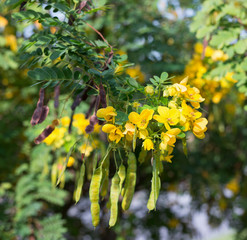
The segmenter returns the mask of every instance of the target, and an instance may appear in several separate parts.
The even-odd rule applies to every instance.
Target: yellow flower
[[[228,55],[226,55],[223,51],[219,50],[215,50],[212,55],[211,57],[213,61],[224,61],[228,59]]]
[[[145,139],[143,143],[143,147],[145,151],[150,151],[148,150],[154,149],[154,147],[153,143],[151,139],[147,138],[148,139]]]
[[[53,132],[46,138],[45,138],[43,142],[44,142],[48,145],[52,145],[52,144],[57,148],[61,147],[64,142],[63,140],[65,132],[67,131],[65,127],[64,129],[63,127],[61,128],[55,128]]]
[[[99,109],[97,112],[97,117],[102,118],[103,118],[108,122],[113,122],[114,124],[115,120],[115,116],[117,116],[116,110],[111,106],[107,106],[109,107]]]
[[[117,144],[121,139],[123,136],[124,138],[124,135],[120,129],[114,125],[112,124],[106,124],[102,127],[102,131],[106,133],[109,133],[109,140],[111,141],[115,141]]]
[[[81,153],[86,155],[84,156],[86,157],[90,156],[90,155],[93,150],[93,147],[91,145],[87,144],[84,144],[82,145],[78,148]]]
[[[138,102],[133,102],[132,105],[134,108],[138,108],[140,105],[140,103]]]
[[[213,95],[212,100],[212,102],[216,104],[218,104],[221,100],[223,96],[223,93],[221,92],[217,92]]]
[[[61,124],[66,127],[68,127],[70,123],[70,118],[68,116],[64,116],[66,117],[61,118]]]
[[[68,167],[74,166],[73,165],[75,161],[75,159],[74,158],[70,156],[67,164],[67,168]],[[64,159],[65,162],[66,158],[66,156]]]
[[[139,129],[146,129],[150,120],[151,120],[154,112],[154,110],[149,109],[145,109],[139,114],[135,112],[131,112],[128,117],[131,123],[136,124]]]
[[[161,138],[162,142],[160,144],[160,150],[165,151],[169,150],[168,149],[168,146],[174,147],[174,145],[176,141],[176,137],[181,131],[181,130],[177,128],[172,128],[174,129],[171,129],[166,132],[162,132],[161,134]]]
[[[8,23],[8,20],[5,18],[1,16],[0,17],[0,28],[4,28]]]
[[[203,139],[205,136],[204,132],[208,129],[207,128],[206,126],[208,122],[206,118],[200,118],[196,120],[195,121],[193,124],[193,129],[192,129],[195,136],[200,139]]]
[[[18,51],[17,50],[17,43],[16,36],[12,34],[8,35],[5,36],[6,44],[7,47],[11,47],[9,48],[14,52]]]
[[[84,134],[86,133],[85,130],[86,128],[89,124],[90,123],[88,119],[85,119],[85,115],[81,113],[77,114],[75,114],[73,118],[74,119],[73,124],[73,126],[77,128],[78,129],[78,133],[80,134]]]
[[[159,115],[154,115],[154,117],[153,118],[159,122],[164,124],[167,130],[171,129],[169,125],[175,125],[179,122],[180,112],[178,109],[170,109],[166,107],[160,106],[159,105],[158,110]]]
[[[188,118],[192,120],[195,120],[201,117],[202,113],[192,108],[188,105],[187,106],[186,101],[183,101],[182,104],[182,114]]]
[[[200,91],[195,87],[191,88],[188,88],[188,89],[185,95],[188,101],[190,101],[191,105],[197,109],[200,107],[200,102],[203,102],[205,99],[200,95]]]
[[[154,93],[154,88],[150,85],[149,85],[145,87],[145,94],[150,95],[152,96]]]
[[[145,75],[141,72],[141,68],[140,65],[136,65],[135,67],[130,68],[129,67],[126,71],[127,74],[133,78],[136,78],[137,81],[141,83],[144,83],[145,81]]]
[[[226,188],[230,190],[235,194],[236,194],[238,193],[240,188],[239,186],[239,182],[237,178],[235,178],[233,179],[227,183]]]
[[[125,126],[125,131],[122,133],[126,135],[126,140],[128,141],[132,141],[133,139],[134,134],[135,130],[135,126],[134,125],[130,123],[126,123]]]
[[[138,133],[138,137],[141,139],[146,139],[144,138],[148,137],[149,133],[148,135],[148,130],[146,129],[139,129]]]
[[[173,157],[173,155],[171,155],[173,151],[173,148],[170,146],[168,146],[166,152],[167,150],[167,155],[162,154],[160,155],[160,159],[161,161],[165,161],[171,163],[172,163],[171,157],[172,159]]]

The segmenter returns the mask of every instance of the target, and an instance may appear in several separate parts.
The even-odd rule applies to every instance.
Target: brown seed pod
[[[96,115],[95,114],[91,116],[90,119],[90,123],[86,128],[85,130],[87,134],[89,134],[93,132],[95,124],[98,123],[98,120]]]
[[[59,101],[60,89],[60,85],[57,85],[54,90],[54,107],[57,108],[59,107]]]
[[[41,88],[39,94],[39,100],[38,100],[36,109],[35,109],[31,119],[31,122],[30,122],[32,126],[36,125],[39,121],[40,118],[42,114],[44,101],[44,95],[45,93],[43,88]]]
[[[49,107],[47,106],[43,106],[42,108],[42,112],[38,122],[38,124],[42,123],[46,118],[49,112]]]
[[[39,144],[53,132],[55,128],[53,125],[49,125],[49,126],[45,128],[39,136],[34,140],[35,144]]]
[[[100,99],[100,103],[102,107],[102,108],[106,108],[107,107],[106,98],[106,93],[104,88],[102,84],[102,82],[99,86],[99,91]]]

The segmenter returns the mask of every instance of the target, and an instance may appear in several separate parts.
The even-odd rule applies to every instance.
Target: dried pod
[[[42,108],[42,112],[38,122],[38,124],[42,123],[46,118],[49,112],[49,107],[47,106],[43,106]]]
[[[106,93],[104,88],[102,84],[102,82],[99,86],[99,91],[100,99],[100,103],[102,107],[102,108],[106,108],[107,107],[106,98]]]
[[[34,140],[35,144],[39,144],[53,132],[55,128],[53,125],[49,125],[49,126],[45,128],[39,136]]]
[[[44,93],[45,93],[43,88],[41,88],[39,94],[39,100],[38,100],[36,109],[35,109],[31,119],[31,122],[30,122],[32,126],[36,125],[39,121],[40,118],[42,114],[44,101]]]
[[[87,134],[89,134],[93,132],[95,124],[98,123],[98,120],[96,115],[95,114],[91,116],[90,119],[90,123],[86,128],[85,130]]]
[[[96,98],[94,98],[90,105],[90,106],[85,116],[86,119],[88,119],[92,111],[95,106],[96,100]]]
[[[54,94],[54,107],[57,108],[59,107],[59,101],[60,89],[60,85],[58,85],[55,87]]]

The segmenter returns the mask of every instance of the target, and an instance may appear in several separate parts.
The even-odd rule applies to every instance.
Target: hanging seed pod
[[[92,223],[95,228],[99,223],[100,217],[99,215],[100,213],[99,198],[99,194],[100,186],[102,175],[102,167],[100,166],[94,171],[91,182],[89,192],[89,196],[91,203],[91,207]]]
[[[141,164],[142,163],[145,161],[147,155],[147,151],[145,151],[142,147],[142,149],[139,155],[138,160]]]
[[[56,186],[57,176],[58,169],[57,168],[57,163],[55,163],[52,165],[51,176],[51,181],[53,186]]]
[[[80,199],[83,186],[84,181],[85,169],[85,164],[83,163],[81,167],[78,179],[76,188],[75,193],[75,202],[77,203]]]
[[[107,107],[106,98],[106,93],[104,88],[102,84],[102,82],[99,86],[99,93],[100,99],[100,103],[102,107],[102,108],[106,108]]]
[[[122,163],[119,168],[118,173],[120,180],[120,185],[119,183],[120,187],[120,192],[121,192],[124,180],[125,180],[126,174],[126,169],[124,165],[122,164],[124,163]]]
[[[92,133],[94,129],[95,124],[99,123],[98,122],[97,116],[95,114],[91,116],[90,119],[90,124],[86,127],[85,132],[88,134]]]
[[[39,144],[53,132],[55,128],[53,125],[50,125],[44,129],[40,135],[36,138],[35,138],[34,142],[35,144]]]
[[[42,123],[44,121],[48,115],[49,111],[49,107],[47,106],[43,106],[42,108],[42,112],[38,122],[38,124]]]
[[[129,209],[134,193],[136,182],[136,158],[134,153],[132,152],[130,152],[128,156],[128,165],[126,179],[123,194],[122,209],[125,211]]]
[[[59,107],[59,101],[60,89],[60,85],[57,85],[54,90],[54,107],[57,108]]]
[[[148,200],[147,207],[150,211],[155,209],[156,207],[156,203],[159,195],[161,183],[160,182],[159,173],[160,163],[160,159],[158,153],[155,157],[154,155],[153,164],[153,172],[151,188],[151,192]]]
[[[38,100],[36,109],[35,109],[31,119],[31,122],[30,122],[33,127],[35,125],[38,124],[40,118],[43,110],[44,99],[44,95],[45,93],[43,88],[41,88],[39,92],[39,100]]]
[[[113,178],[112,177],[112,181],[110,193],[111,205],[110,209],[111,213],[110,216],[109,225],[110,227],[114,226],[117,220],[118,212],[118,201],[120,193],[120,179],[117,172],[116,172]]]
[[[108,192],[109,178],[109,165],[110,161],[109,160],[109,155],[105,160],[103,166],[102,164],[103,173],[102,182],[101,186],[102,185],[100,194],[103,199],[107,194]]]

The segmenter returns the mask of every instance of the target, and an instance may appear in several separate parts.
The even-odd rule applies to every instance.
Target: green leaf
[[[139,85],[135,79],[131,78],[129,78],[128,81],[129,85],[131,85],[133,87],[138,88],[139,86]]]
[[[164,72],[161,74],[161,80],[164,81],[168,78],[168,73]]]
[[[56,51],[51,54],[50,59],[53,60],[54,60],[60,57],[65,51],[64,50],[62,51]]]
[[[125,112],[119,111],[117,111],[117,115],[115,119],[115,124],[121,125],[125,122],[128,121],[128,116]]]

